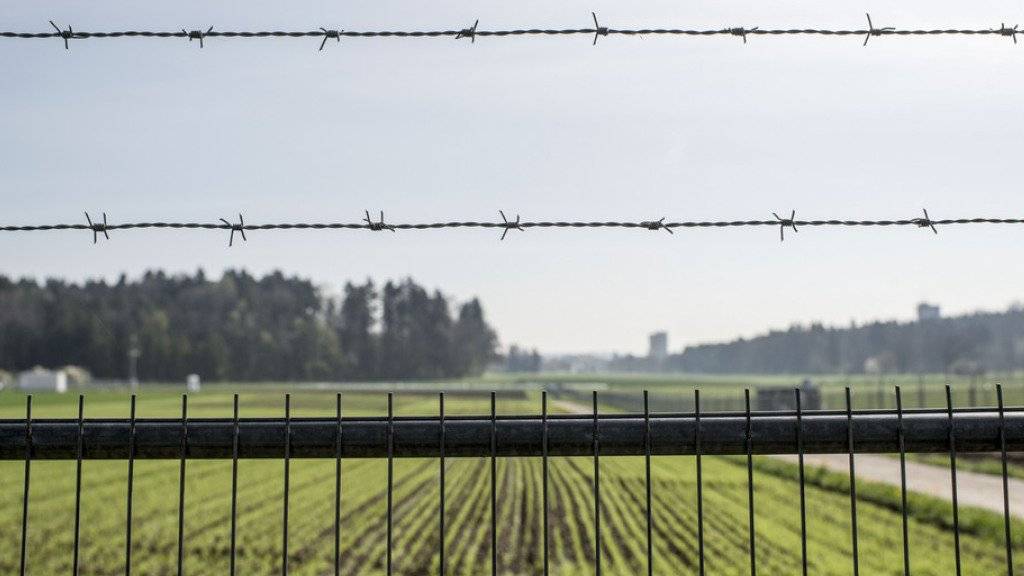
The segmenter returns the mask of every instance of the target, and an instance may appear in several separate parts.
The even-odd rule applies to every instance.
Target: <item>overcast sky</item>
[[[450,40],[346,39],[317,53],[319,39],[208,40],[204,49],[181,39],[78,40],[66,52],[60,40],[0,40],[0,223],[81,222],[82,211],[107,212],[111,221],[212,221],[244,214],[247,222],[359,221],[364,209],[383,210],[393,222],[496,219],[498,209],[533,220],[762,219],[794,209],[803,218],[913,218],[926,206],[933,217],[1024,216],[1021,174],[1024,116],[1024,44],[998,37],[874,37],[865,49],[858,37],[712,37],[607,37],[597,43],[584,36]],[[648,331],[667,329],[671,347],[756,333],[795,322],[908,318],[919,300],[935,301],[948,312],[1001,308],[1024,296],[1024,227],[975,227],[940,229],[804,229],[779,243],[777,229],[679,230],[673,235],[639,230],[529,230],[501,242],[493,229],[375,234],[359,231],[249,233],[249,241],[227,248],[227,232],[120,231],[93,247],[89,231],[0,235],[0,274],[81,280],[159,268],[174,272],[239,268],[301,275],[334,292],[348,279],[411,277],[461,298],[479,295],[503,339],[549,351],[644,351]],[[900,2],[542,1],[205,2],[1,2],[0,29],[47,32],[48,20],[90,31],[133,29],[308,30],[323,27],[357,30],[462,28],[480,18],[480,29],[589,26],[591,9],[610,27],[781,27],[861,28],[869,10],[877,26],[985,28],[1024,21],[1024,1],[913,0]]]

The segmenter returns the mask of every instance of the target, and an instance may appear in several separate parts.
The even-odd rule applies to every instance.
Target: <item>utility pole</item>
[[[922,408],[926,408],[926,401],[925,380],[923,372],[918,372],[918,407]]]
[[[132,334],[130,340],[128,354],[129,383],[130,387],[133,392],[137,391],[139,384],[137,373],[137,369],[138,359],[141,354],[139,347],[137,335]]]

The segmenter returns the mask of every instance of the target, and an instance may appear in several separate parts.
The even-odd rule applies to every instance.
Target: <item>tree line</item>
[[[12,371],[69,365],[83,366],[99,378],[125,379],[129,374],[129,351],[138,350],[138,377],[151,381],[178,381],[193,373],[213,381],[349,380],[353,379],[452,378],[479,374],[496,358],[497,334],[487,322],[478,299],[456,304],[440,291],[431,292],[409,279],[377,285],[369,280],[361,284],[347,283],[340,297],[329,297],[307,280],[276,272],[257,278],[244,271],[226,271],[219,280],[209,280],[201,270],[194,275],[168,275],[159,271],[146,272],[139,280],[89,281],[78,284],[50,278],[44,282],[0,276],[0,368]]]
[[[689,346],[680,354],[670,356],[661,368],[666,370],[711,373],[858,373],[866,372],[915,373],[1010,371],[1024,368],[1024,307],[1016,305],[1003,312],[988,312],[910,322],[878,322],[844,328],[826,327],[820,324],[797,326],[749,339],[740,339],[726,343]]]

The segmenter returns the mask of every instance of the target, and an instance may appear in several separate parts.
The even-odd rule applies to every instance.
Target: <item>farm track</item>
[[[961,505],[980,507],[999,514],[1003,513],[1002,480],[999,476],[958,470],[958,497]],[[952,497],[948,468],[909,460],[906,462],[908,490],[925,494],[951,501]],[[857,456],[857,477],[862,479],[896,486],[900,486],[900,473],[898,460],[887,455],[863,454]],[[842,473],[848,470],[848,457],[843,454],[825,454],[821,455],[808,455],[805,460],[807,466],[818,466]],[[1011,514],[1024,518],[1024,480],[1009,478]],[[779,455],[779,458],[791,463],[795,462],[795,457]]]

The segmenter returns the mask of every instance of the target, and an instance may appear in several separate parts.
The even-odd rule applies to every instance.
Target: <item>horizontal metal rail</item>
[[[182,457],[182,437],[186,435],[188,459],[231,459],[235,445],[235,420],[225,419],[137,419],[133,426],[128,419],[91,419],[83,420],[80,437],[78,419],[36,419],[31,422],[31,441],[24,420],[0,420],[0,460],[24,460],[29,441],[33,460],[75,459],[80,448],[83,459],[128,459],[132,433],[135,459],[176,459]],[[805,412],[799,417],[789,412],[750,413],[749,442],[746,415],[704,413],[700,419],[702,455],[797,454],[799,435],[804,453],[848,453],[850,432],[856,438],[855,453],[900,453],[901,420],[898,412],[874,410],[855,413]],[[389,421],[385,418],[344,418],[340,425],[335,418],[240,419],[237,421],[237,458],[282,458],[288,448],[291,458],[379,458],[389,457]],[[491,456],[493,428],[495,457],[543,456],[545,421],[539,417],[448,417],[444,419],[444,455],[448,457]],[[999,452],[1003,433],[1008,451],[1024,451],[1024,411],[1006,411],[1002,423],[996,411],[963,410],[953,413],[953,431],[959,452]],[[950,418],[945,410],[918,410],[902,412],[902,440],[905,452],[940,453],[949,451]],[[442,424],[440,418],[393,418],[391,457],[441,457]],[[649,447],[652,455],[696,455],[698,421],[693,414],[653,415],[649,416]],[[594,452],[594,416],[553,415],[546,418],[547,454],[553,456],[589,456]],[[643,415],[601,415],[597,420],[596,432],[602,455],[645,455],[647,426]]]

